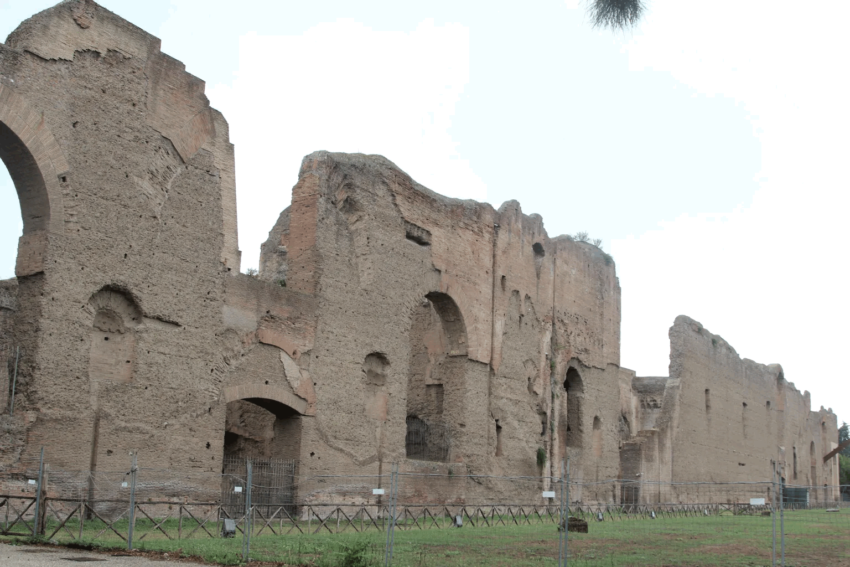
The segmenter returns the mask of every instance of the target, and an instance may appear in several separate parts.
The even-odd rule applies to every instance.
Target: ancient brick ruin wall
[[[772,482],[774,460],[780,465],[780,473],[788,484],[819,486],[838,484],[833,460],[825,464],[821,457],[837,445],[837,417],[829,410],[810,411],[810,393],[800,391],[787,381],[780,365],[766,366],[741,357],[722,337],[712,334],[692,319],[680,315],[670,330],[671,348],[670,378],[634,378],[632,393],[642,430],[622,454],[623,478],[682,483],[693,482]],[[672,490],[652,487],[644,495],[644,501],[694,501],[697,488],[683,486]],[[726,494],[723,499],[734,498],[745,501],[750,497],[763,497],[760,487],[757,493]],[[812,492],[812,500],[831,500],[833,491],[829,489]]]
[[[148,467],[217,475],[225,453],[297,459],[301,475],[385,474],[394,460],[410,472],[539,476],[559,475],[561,461],[569,457],[573,480],[594,481],[640,473],[667,481],[704,473],[691,459],[709,459],[718,481],[764,473],[764,438],[793,452],[819,429],[816,452],[836,438],[835,415],[819,411],[822,426],[808,412],[808,401],[787,385],[774,386],[774,418],[748,417],[746,443],[730,448],[719,435],[734,434],[731,413],[703,455],[693,454],[707,425],[693,419],[701,388],[736,390],[773,371],[737,358],[678,319],[671,337],[673,352],[670,379],[639,378],[620,366],[620,290],[611,258],[591,244],[546,235],[540,215],[525,215],[514,200],[499,207],[443,197],[421,186],[383,157],[318,152],[304,158],[290,207],[281,214],[262,249],[259,278],[238,274],[233,150],[224,118],[208,105],[202,82],[158,49],[160,41],[88,0],[67,1],[24,22],[0,48],[0,152],[20,193],[24,226],[17,262],[17,286],[4,286],[15,310],[0,308],[3,342],[23,346],[15,419],[3,421],[0,467],[12,468],[30,462],[44,445],[53,469],[124,469],[134,449]],[[546,481],[526,486],[520,495],[513,484],[464,481],[412,486],[413,497],[426,501],[537,498]],[[299,486],[301,499],[321,500],[347,497],[336,485],[318,482]],[[424,446],[438,450],[423,460],[411,446],[408,428],[424,430]],[[744,453],[755,461],[746,472],[714,464]],[[571,498],[612,502],[619,495],[592,491]],[[749,407],[753,412],[771,388],[765,385]],[[182,489],[216,491],[186,480]],[[738,399],[718,399],[729,413]],[[818,478],[834,478],[837,471],[821,469]]]
[[[150,466],[219,471],[224,415],[211,369],[221,350],[216,333],[220,329],[226,272],[239,270],[236,245],[232,150],[223,117],[208,106],[203,82],[185,72],[181,64],[160,52],[158,40],[92,2],[64,2],[24,22],[0,48],[0,121],[5,129],[4,160],[19,191],[33,191],[39,199],[21,198],[25,226],[16,267],[19,286],[11,342],[23,346],[16,417],[28,426],[25,460],[30,460],[44,444],[56,469],[125,468],[131,448],[144,453]],[[37,167],[34,175],[17,156],[28,153]],[[113,373],[104,370],[110,365],[127,367]]]
[[[524,216],[516,202],[506,203],[498,212],[485,204],[448,199],[419,186],[383,157],[319,153],[306,157],[290,209],[282,215],[263,247],[260,280],[278,282],[281,265],[285,264],[287,290],[317,293],[316,338],[310,353],[309,367],[321,408],[314,419],[305,420],[302,465],[316,471],[381,470],[394,460],[405,460],[407,417],[424,420],[433,428],[446,427],[451,446],[444,463],[407,461],[407,466],[446,471],[451,466],[478,473],[537,475],[557,471],[565,449],[557,409],[566,402],[565,375],[570,366],[578,368],[584,375],[587,423],[579,428],[590,449],[594,416],[604,421],[606,448],[591,466],[593,475],[616,475],[617,411],[602,401],[610,388],[604,377],[619,370],[619,291],[612,262],[595,247],[565,239],[548,239],[538,215]],[[368,357],[379,354],[386,365],[380,384],[372,383],[364,366]],[[536,464],[538,447],[547,451],[547,465],[541,469]],[[306,442],[314,427],[319,445]],[[610,399],[617,399],[615,380]]]
[[[7,413],[9,406],[9,398],[11,386],[9,382],[13,377],[15,360],[16,356],[12,336],[14,317],[18,309],[17,304],[17,280],[0,280],[0,413]]]

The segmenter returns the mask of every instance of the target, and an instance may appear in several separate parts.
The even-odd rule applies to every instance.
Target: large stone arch
[[[43,113],[36,112],[12,87],[0,83],[0,157],[6,166],[16,188],[20,204],[23,223],[23,234],[19,242],[15,275],[21,277],[41,272],[44,268],[48,234],[60,235],[64,233],[65,216],[62,186],[69,183],[68,176],[69,167],[63,152],[47,126]]]
[[[244,384],[224,388],[221,400],[225,403],[242,400],[252,402],[274,413],[275,404],[280,404],[289,407],[301,415],[306,415],[308,410],[308,402],[294,395],[283,388],[277,386],[261,384]]]
[[[308,406],[307,402],[278,386],[252,383],[229,387],[223,390],[222,400],[226,407],[223,454],[225,461],[225,465],[243,461],[247,458],[283,460],[292,463],[301,462],[302,419],[306,414]]]

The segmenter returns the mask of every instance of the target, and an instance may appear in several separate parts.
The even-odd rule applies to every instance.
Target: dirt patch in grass
[[[765,554],[765,550],[751,545],[743,544],[721,544],[717,545],[705,545],[697,547],[693,549],[693,554],[718,555],[745,556],[761,556]],[[769,555],[770,550],[766,551]]]

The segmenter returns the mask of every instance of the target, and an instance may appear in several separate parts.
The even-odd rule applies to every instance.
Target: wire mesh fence
[[[336,556],[343,565],[356,555],[363,565],[604,565],[732,565],[748,561],[754,565],[838,565],[850,562],[850,502],[841,502],[842,488],[786,485],[779,478],[747,483],[639,483],[616,480],[592,483],[569,482],[567,478],[489,476],[469,474],[465,467],[448,467],[449,472],[429,472],[428,465],[398,467],[381,475],[301,475],[292,461],[233,461],[224,463],[223,472],[176,472],[129,461],[124,469],[109,471],[65,471],[32,462],[0,477],[0,536],[39,537],[59,543],[95,543],[105,547],[173,551],[219,561],[256,559],[297,565],[336,564],[327,558]]]

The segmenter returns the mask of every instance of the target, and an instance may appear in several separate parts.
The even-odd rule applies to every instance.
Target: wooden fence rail
[[[162,500],[135,503],[134,540],[210,538],[221,537],[224,519],[236,520],[237,535],[243,533],[246,525],[250,523],[252,536],[271,535],[383,532],[391,515],[387,506],[359,504],[315,503],[296,505],[289,503],[253,506],[249,515],[233,515],[233,505],[214,502],[179,502]],[[455,504],[409,504],[396,506],[396,528],[402,530],[446,529],[455,527],[458,516],[465,527],[485,527],[557,524],[560,517],[558,506],[551,504],[491,504],[487,505]],[[47,497],[43,502],[42,534],[49,539],[68,541],[127,540],[129,528],[129,501],[103,500],[90,501]],[[711,504],[609,505],[572,505],[567,514],[590,521],[612,521],[616,522],[731,515],[770,516],[770,505]],[[31,536],[33,531],[35,496],[0,495],[0,535]]]

